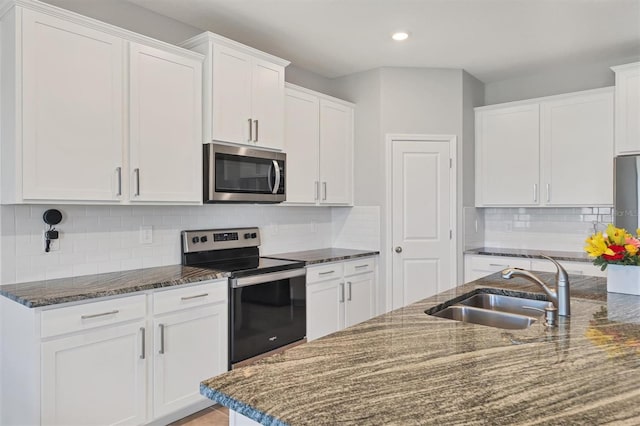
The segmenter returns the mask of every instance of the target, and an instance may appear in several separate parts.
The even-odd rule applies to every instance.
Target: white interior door
[[[392,144],[392,199],[393,285],[392,301],[394,309],[404,306],[449,288],[455,284],[452,272],[452,256],[450,232],[452,228],[450,205],[451,197],[455,198],[455,194],[451,193],[450,154],[449,141],[416,141],[394,140]]]

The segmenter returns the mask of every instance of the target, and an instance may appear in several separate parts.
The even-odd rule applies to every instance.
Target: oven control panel
[[[234,229],[198,230],[186,231],[182,231],[181,235],[184,253],[227,249],[232,248],[237,248],[254,247],[260,245],[260,236],[258,228],[237,228]]]

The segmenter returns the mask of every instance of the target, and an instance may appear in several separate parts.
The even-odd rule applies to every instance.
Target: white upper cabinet
[[[636,154],[640,153],[640,62],[612,67],[615,72],[615,155]]]
[[[22,126],[16,129],[16,138],[22,133],[22,146],[16,146],[16,150],[22,149],[23,162],[16,165],[16,173],[22,166],[22,198],[26,200],[69,200],[114,201],[118,199],[118,174],[122,167],[123,111],[123,83],[124,77],[123,58],[124,40],[68,21],[29,10],[22,10]]]
[[[182,202],[198,203],[202,197],[202,159],[202,90],[202,66],[201,61],[155,48],[132,43],[130,47],[130,113],[131,117],[130,134],[130,192],[132,201]]]
[[[542,203],[549,205],[613,205],[613,102],[613,90],[607,89],[593,94],[579,94],[541,103],[542,193]]]
[[[205,64],[204,93],[205,141],[218,141],[281,150],[284,142],[284,71],[289,62],[212,33],[206,32],[182,43],[184,47],[206,55]]]
[[[539,106],[534,104],[483,111],[476,113],[476,202],[480,205],[536,205],[538,201],[539,169]]]
[[[613,88],[604,88],[506,104],[476,108],[476,206],[611,206],[613,201]]]
[[[201,204],[202,108],[202,55],[161,42],[39,2],[24,1],[10,6],[1,19],[2,91],[1,125],[2,129],[2,202],[6,204],[25,203],[104,203],[111,204],[137,202],[172,204]]]
[[[353,104],[296,86],[288,84],[286,93],[285,138],[285,150],[287,154],[287,170],[286,183],[288,203],[328,205],[353,205],[353,122],[354,108]]]

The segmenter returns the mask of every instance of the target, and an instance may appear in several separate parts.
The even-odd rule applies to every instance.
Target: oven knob
[[[196,236],[192,238],[192,241],[194,244],[199,242],[200,240],[200,238]]]
[[[203,237],[200,237],[200,241],[203,243],[207,242],[208,240],[209,239],[205,236],[201,236]]]
[[[245,233],[244,236],[245,239],[249,239],[251,238],[251,234],[249,233]]]
[[[257,238],[257,233],[252,233],[251,236],[251,238]]]

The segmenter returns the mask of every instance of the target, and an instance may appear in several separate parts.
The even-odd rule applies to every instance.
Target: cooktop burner
[[[304,268],[304,262],[259,257],[260,236],[258,228],[235,228],[233,229],[197,230],[189,231],[182,231],[181,235],[182,245],[182,264],[186,266],[197,266],[231,273],[231,278],[235,278],[300,268]]]

